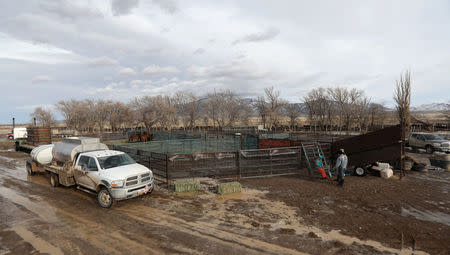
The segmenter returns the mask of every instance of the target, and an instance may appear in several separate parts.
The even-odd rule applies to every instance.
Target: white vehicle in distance
[[[107,146],[99,142],[99,138],[87,138],[77,137],[75,138],[67,138],[53,146],[49,145],[40,146],[34,149],[31,154],[32,160],[27,161],[27,171],[31,175],[37,172],[46,172],[50,174],[50,182],[53,187],[61,185],[66,186],[71,186],[75,185],[81,190],[97,195],[97,200],[99,205],[104,208],[108,208],[112,206],[115,201],[123,200],[153,192],[154,184],[153,172],[146,167],[137,163],[125,153],[120,151],[108,150]],[[51,157],[49,154],[51,150]]]

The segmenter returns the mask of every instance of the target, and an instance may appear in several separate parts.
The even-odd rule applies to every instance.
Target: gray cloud
[[[113,14],[116,16],[125,15],[130,14],[133,9],[138,7],[139,3],[139,0],[112,0],[111,5]]]
[[[39,76],[35,76],[32,80],[32,83],[43,83],[50,82],[54,81],[54,78],[50,77],[51,76],[41,75],[37,75]]]
[[[252,64],[248,63],[240,63],[238,62],[225,65],[209,66],[192,66],[187,70],[192,76],[196,78],[219,79],[233,79],[252,80],[256,80],[266,78],[271,75],[269,73],[262,70],[256,66]]]
[[[175,13],[178,9],[176,2],[173,0],[153,0],[152,2],[156,5],[157,5],[163,10],[171,14]]]
[[[276,28],[270,28],[265,31],[259,33],[251,34],[245,36],[234,41],[233,42],[232,44],[235,45],[240,43],[251,42],[258,42],[263,41],[270,40],[276,37],[280,32],[280,30]]]
[[[162,67],[157,65],[151,65],[147,67],[142,71],[143,74],[152,75],[162,75],[175,74],[180,72],[180,70],[174,66],[166,66]]]
[[[120,64],[119,63],[118,61],[107,57],[99,57],[101,58],[95,58],[91,59],[85,63],[89,66],[92,67],[111,66],[112,66]]]
[[[199,48],[197,49],[193,52],[193,53],[198,55],[203,54],[207,51],[203,48]]]
[[[102,17],[103,15],[97,10],[88,6],[81,6],[74,4],[77,1],[59,0],[48,0],[39,2],[39,7],[43,10],[51,14],[55,14],[63,18],[69,18],[71,19],[91,17]]]
[[[127,76],[133,76],[137,74],[137,72],[133,69],[128,67],[126,68],[122,68],[118,71],[118,75]]]

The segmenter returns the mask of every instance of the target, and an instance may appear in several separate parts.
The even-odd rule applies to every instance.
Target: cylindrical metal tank
[[[69,161],[73,161],[74,158],[77,153],[90,151],[103,150],[108,150],[108,147],[104,144],[100,142],[99,138],[79,137],[68,137],[70,138],[65,138],[60,142],[56,143],[52,151],[53,159],[59,162],[64,163]]]
[[[36,147],[31,151],[30,155],[32,159],[40,164],[46,165],[44,164],[50,164],[53,158],[52,154],[52,150],[54,146],[54,144],[50,144],[46,145],[43,145]]]

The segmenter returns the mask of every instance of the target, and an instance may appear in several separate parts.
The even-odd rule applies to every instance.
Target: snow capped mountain
[[[419,106],[411,107],[411,111],[433,112],[439,112],[446,111],[450,111],[450,101],[449,101],[445,103],[438,103],[424,104]]]

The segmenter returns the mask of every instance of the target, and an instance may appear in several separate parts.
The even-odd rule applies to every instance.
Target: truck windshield
[[[425,140],[444,140],[443,138],[437,135],[429,134],[425,134],[423,135],[425,138]]]
[[[121,154],[117,155],[103,157],[99,157],[98,160],[99,163],[101,168],[103,169],[107,169],[125,165],[134,164],[135,162],[133,159],[126,154]]]

